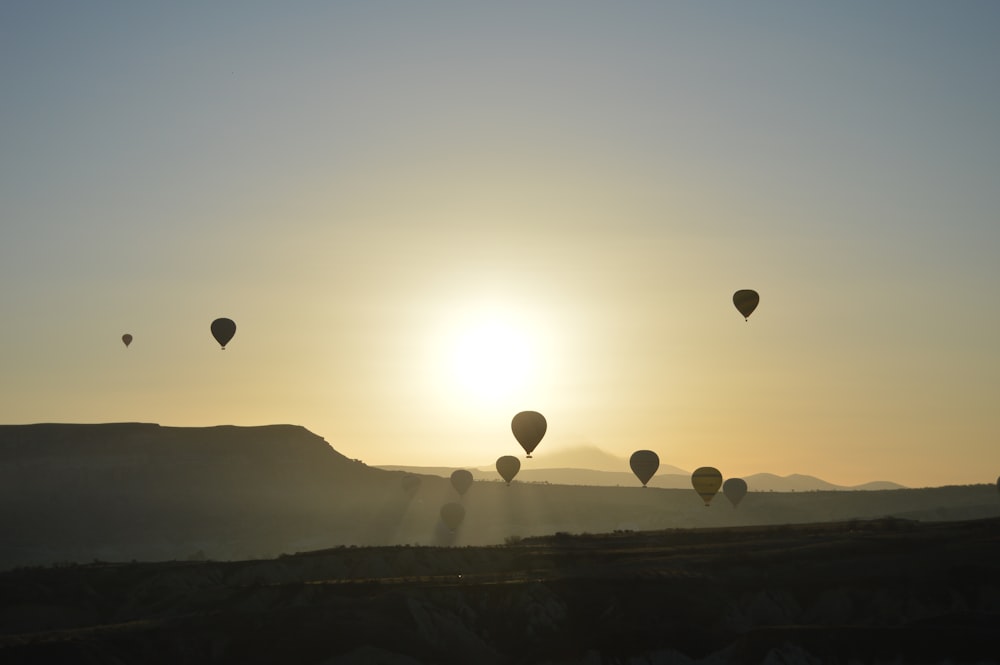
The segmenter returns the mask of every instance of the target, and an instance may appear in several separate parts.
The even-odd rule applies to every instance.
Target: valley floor
[[[933,523],[888,518],[812,524],[733,527],[527,538],[496,547],[344,547],[259,561],[102,564],[26,568],[0,573],[0,663],[551,663],[1000,663],[1000,518]]]

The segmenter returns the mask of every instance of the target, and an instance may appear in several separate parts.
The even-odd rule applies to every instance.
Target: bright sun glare
[[[483,401],[493,401],[512,395],[529,381],[535,361],[535,350],[527,334],[512,324],[496,316],[484,316],[469,322],[455,332],[449,350],[451,376],[464,395]]]

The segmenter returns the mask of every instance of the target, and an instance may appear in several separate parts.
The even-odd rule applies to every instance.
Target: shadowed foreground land
[[[962,522],[924,523],[895,519],[787,526],[762,526],[533,538],[500,547],[396,547],[340,548],[265,561],[104,564],[14,570],[0,574],[0,663],[168,663],[191,662],[236,663],[788,663],[1000,663],[996,630],[1000,623],[1000,518]]]

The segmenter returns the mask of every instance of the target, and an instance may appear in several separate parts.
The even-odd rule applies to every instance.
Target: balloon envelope
[[[496,468],[498,472],[505,481],[508,486],[519,471],[521,464],[517,457],[506,455],[497,459],[496,464]]]
[[[465,509],[461,504],[452,502],[443,505],[440,511],[440,516],[443,522],[450,531],[454,532],[464,519],[465,513]]]
[[[702,497],[706,507],[710,504],[711,500],[718,491],[722,484],[722,475],[718,470],[712,467],[700,467],[693,472],[692,477],[692,484],[697,493]]]
[[[456,470],[451,475],[451,482],[454,488],[460,495],[464,495],[471,486],[473,482],[473,477],[470,471],[464,470]]]
[[[735,508],[745,496],[747,492],[747,483],[741,478],[728,478],[723,484],[722,489],[724,494]]]
[[[521,411],[514,416],[511,423],[511,428],[515,437],[530,458],[532,452],[546,433],[547,423],[542,414],[534,411]]]
[[[759,304],[759,294],[753,290],[746,289],[736,291],[733,296],[733,302],[737,310],[747,319]]]
[[[641,483],[644,488],[657,471],[659,464],[659,457],[655,452],[648,450],[640,450],[634,452],[631,456],[629,462],[632,470]]]
[[[133,340],[133,336],[127,333],[122,335],[122,340],[125,346],[128,347],[132,341]]]
[[[217,318],[211,324],[211,332],[213,336],[220,345],[222,349],[225,349],[226,344],[232,339],[236,331],[236,326],[235,322],[227,318]]]

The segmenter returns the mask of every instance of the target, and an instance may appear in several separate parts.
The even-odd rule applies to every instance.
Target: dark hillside
[[[493,545],[513,539],[558,533],[598,533],[799,523],[892,517],[930,521],[963,520],[1000,516],[1000,500],[993,485],[867,491],[749,492],[737,510],[720,494],[707,509],[692,489],[591,486],[477,481],[461,498],[446,478],[424,475],[414,484],[404,483],[405,473],[372,468],[339,454],[323,439],[297,426],[176,428],[134,423],[117,424],[0,426],[0,569],[23,565],[102,561],[272,558],[278,555],[345,545]],[[438,510],[447,502],[462,502],[466,517],[454,534],[443,527]]]
[[[398,475],[372,469],[333,450],[323,439],[297,426],[178,428],[136,423],[92,425],[44,424],[0,427],[0,523],[4,526],[0,562],[112,559],[177,559],[203,552],[216,557],[245,557],[268,552],[279,553],[300,541],[314,539],[316,546],[337,544],[337,540],[322,538],[337,515],[347,516],[359,508],[348,500],[369,483],[398,484]]]

